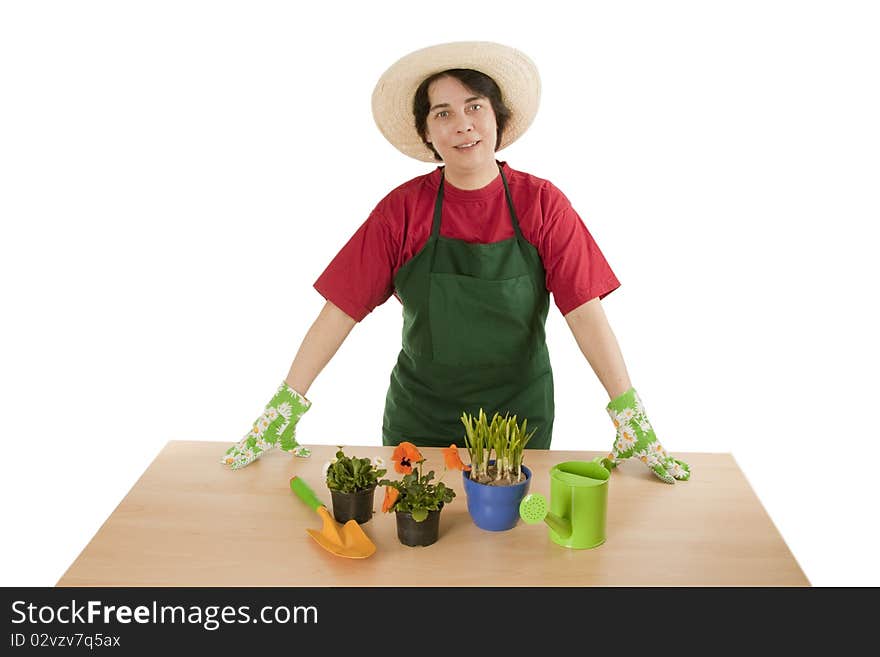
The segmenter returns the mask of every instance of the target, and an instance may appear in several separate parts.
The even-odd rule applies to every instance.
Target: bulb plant
[[[513,485],[526,478],[522,471],[522,461],[525,447],[536,431],[527,432],[527,418],[518,424],[516,415],[510,417],[509,413],[503,417],[496,411],[490,423],[482,407],[476,418],[467,413],[462,413],[461,420],[465,428],[465,446],[469,454],[471,463],[470,479],[475,482],[491,485]],[[494,464],[489,463],[494,459]]]

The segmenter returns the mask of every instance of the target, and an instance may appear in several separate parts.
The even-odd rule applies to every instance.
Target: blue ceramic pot
[[[531,477],[531,470],[525,466],[521,466],[522,471],[525,475],[525,480],[511,486],[492,486],[478,483],[470,479],[470,472],[463,472],[463,481],[469,513],[476,525],[482,529],[492,531],[502,531],[512,529],[519,519],[519,505],[523,497],[528,493]],[[494,460],[489,462],[494,465]]]

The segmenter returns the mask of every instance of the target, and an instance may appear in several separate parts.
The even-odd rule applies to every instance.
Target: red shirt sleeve
[[[393,277],[400,239],[377,206],[366,220],[334,258],[313,285],[323,297],[337,306],[356,321],[360,322],[375,308],[385,302],[393,292]]]
[[[549,184],[550,194],[559,196],[547,205],[555,210],[544,223],[538,247],[545,268],[547,289],[553,294],[555,303],[563,315],[596,297],[603,298],[620,286],[619,281],[581,218],[561,191]]]

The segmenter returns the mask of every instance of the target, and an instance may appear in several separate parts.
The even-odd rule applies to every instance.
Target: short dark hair
[[[511,111],[503,102],[501,90],[497,84],[490,76],[472,69],[449,69],[432,75],[424,80],[416,90],[413,101],[413,111],[416,129],[423,142],[434,154],[435,160],[443,162],[442,158],[433,146],[426,141],[427,131],[427,117],[430,110],[430,102],[428,94],[428,89],[431,83],[438,79],[445,77],[452,77],[458,80],[470,91],[489,100],[495,114],[497,126],[497,134],[494,150],[497,150],[501,142],[503,131],[511,115]]]

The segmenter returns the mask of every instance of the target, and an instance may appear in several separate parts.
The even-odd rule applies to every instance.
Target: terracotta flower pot
[[[351,519],[355,519],[358,524],[364,524],[371,519],[373,512],[375,486],[364,490],[351,493],[330,489],[334,517],[338,523],[344,523]]]

